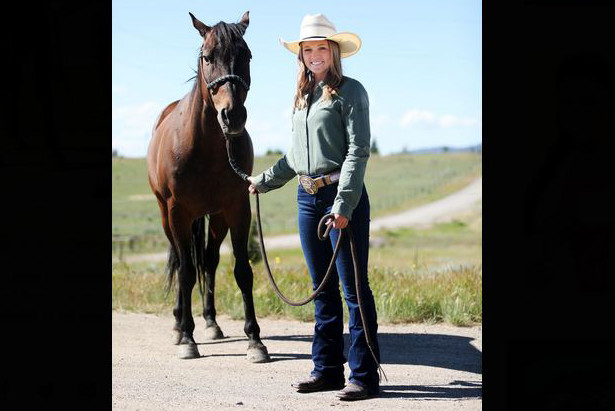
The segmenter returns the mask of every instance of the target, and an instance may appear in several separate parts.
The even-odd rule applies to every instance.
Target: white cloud
[[[374,127],[377,128],[382,127],[386,125],[390,122],[391,118],[390,115],[385,114],[371,115],[370,113],[370,126],[374,128]]]
[[[438,120],[438,125],[443,128],[452,127],[469,127],[473,126],[477,124],[477,119],[468,117],[459,117],[451,115],[442,115]]]
[[[148,101],[139,104],[116,107],[112,107],[112,147],[118,150],[120,154],[132,157],[141,157],[145,156],[151,135],[151,131],[155,121],[164,105],[153,101]]]
[[[400,120],[400,124],[403,128],[422,124],[427,125],[433,125],[436,120],[436,116],[433,112],[426,110],[419,110],[413,109],[405,112]]]
[[[403,128],[418,126],[423,126],[444,128],[457,127],[474,127],[478,122],[477,118],[473,117],[461,117],[449,114],[439,115],[432,111],[426,110],[412,109],[406,111],[402,116],[399,125]]]

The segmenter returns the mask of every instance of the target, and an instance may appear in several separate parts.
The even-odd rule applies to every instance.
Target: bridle
[[[242,85],[246,92],[250,90],[249,84],[241,77],[237,75],[231,74],[224,75],[217,78],[209,82],[205,79],[204,70],[204,66],[203,61],[205,57],[201,48],[199,55],[199,60],[201,68],[201,78],[202,82],[207,85],[205,86],[210,93],[215,88],[224,83],[229,81],[232,82],[236,82]]]
[[[201,80],[206,86],[207,90],[211,93],[214,88],[228,81],[237,82],[243,86],[246,92],[248,92],[250,88],[246,81],[238,75],[230,74],[221,76],[209,82],[205,79],[203,61],[205,58],[202,48],[199,53],[199,61],[201,70]],[[240,167],[236,163],[231,153],[231,139],[227,134],[223,132],[226,141],[226,145],[229,163],[234,171],[242,180],[247,181],[248,175],[242,171]]]
[[[256,207],[257,226],[261,252],[269,280],[276,294],[287,304],[293,306],[302,306],[312,301],[321,291],[329,280],[334,270],[336,258],[342,242],[343,237],[345,230],[348,234],[349,238],[354,270],[357,295],[360,314],[365,332],[366,342],[380,373],[388,380],[375,354],[372,340],[371,340],[363,308],[361,285],[355,243],[350,225],[340,231],[337,243],[332,258],[327,271],[322,281],[313,293],[303,300],[297,302],[289,299],[280,291],[273,277],[268,261],[265,249],[261,223],[259,197],[257,192],[255,197]],[[228,81],[237,82],[243,86],[247,93],[249,86],[244,79],[239,76],[232,74],[220,76],[208,83],[204,76],[203,61],[205,57],[201,48],[199,56],[199,60],[201,67],[201,79],[206,86],[207,90],[211,93],[214,88]],[[235,173],[244,181],[248,182],[248,176],[236,163],[231,150],[231,138],[224,133],[229,163]],[[323,234],[321,234],[324,225],[334,217],[331,213],[322,217],[319,223],[317,231],[319,240],[324,241],[329,236],[329,232],[332,228],[332,224],[328,224]]]
[[[300,301],[292,301],[282,293],[275,281],[269,265],[264,243],[261,219],[259,196],[258,191],[255,196],[257,227],[260,249],[268,279],[279,298],[289,305],[294,306],[302,306],[312,301],[322,291],[334,272],[335,263],[342,241],[344,234],[348,233],[353,265],[355,283],[360,315],[365,332],[365,336],[368,347],[378,368],[380,379],[383,375],[388,382],[388,379],[378,360],[374,351],[374,344],[371,338],[368,327],[363,308],[361,279],[359,274],[358,259],[353,233],[349,224],[345,229],[340,229],[336,245],[327,271],[318,287],[314,290],[310,296]],[[325,241],[329,235],[329,233],[333,226],[329,224],[334,218],[333,214],[327,214],[321,218],[318,225],[317,234],[320,241]],[[237,175],[244,181],[249,183],[248,176],[236,163],[231,150],[231,140],[225,136],[227,152],[229,164]],[[323,235],[323,226],[328,225],[325,229]]]

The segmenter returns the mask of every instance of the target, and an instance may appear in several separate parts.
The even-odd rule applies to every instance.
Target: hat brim
[[[340,46],[340,57],[343,58],[349,57],[357,53],[361,47],[362,42],[357,35],[349,32],[342,32],[326,37],[321,37],[309,38],[287,42],[280,38],[280,42],[283,46],[294,54],[298,54],[300,50],[300,43],[304,41],[323,40],[328,40],[335,41]]]

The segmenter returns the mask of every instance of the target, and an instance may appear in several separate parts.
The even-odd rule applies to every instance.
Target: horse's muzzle
[[[233,135],[242,134],[245,128],[245,124],[247,119],[247,111],[243,105],[231,108],[224,108],[219,111],[218,116],[218,121],[221,127],[225,134],[229,135]]]

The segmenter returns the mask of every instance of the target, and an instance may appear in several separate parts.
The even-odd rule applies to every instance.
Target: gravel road
[[[181,360],[176,357],[176,346],[171,343],[172,316],[113,312],[112,317],[112,400],[114,410],[278,410],[311,411],[327,409],[358,410],[482,410],[482,327],[457,327],[446,325],[409,324],[403,325],[379,325],[382,366],[389,380],[381,383],[382,393],[380,397],[357,402],[343,402],[336,399],[334,391],[305,394],[296,393],[290,386],[291,381],[307,376],[311,370],[311,338],[314,324],[290,320],[259,319],[262,340],[268,348],[272,362],[254,365],[246,360],[247,338],[243,332],[243,321],[235,321],[226,316],[219,316],[219,324],[227,338],[215,341],[204,341],[204,319],[196,317],[195,337],[201,354],[199,359]]]
[[[332,391],[299,395],[289,386],[292,381],[307,376],[311,370],[311,339],[313,324],[290,320],[259,319],[262,340],[268,348],[272,361],[264,364],[253,364],[246,361],[247,338],[243,331],[243,321],[235,321],[226,316],[219,316],[218,321],[226,337],[222,340],[204,341],[204,322],[199,314],[195,315],[196,327],[194,336],[202,356],[198,359],[180,361],[176,354],[177,347],[171,343],[173,316],[113,312],[112,317],[112,390],[113,410],[238,410],[245,409],[310,411],[326,409],[361,410],[482,410],[482,327],[457,327],[446,325],[407,324],[379,326],[382,366],[389,380],[381,382],[382,392],[380,397],[358,402],[340,402]],[[371,220],[371,230],[409,226],[422,226],[450,220],[481,205],[483,179],[479,178],[467,187],[441,200],[392,216]],[[299,247],[298,235],[264,238],[267,249]],[[166,253],[130,257],[129,262],[166,260]]]
[[[423,227],[431,224],[450,221],[458,216],[475,208],[481,206],[482,194],[482,178],[478,178],[464,188],[440,200],[393,215],[373,219],[370,223],[370,233],[386,228],[415,227]],[[265,250],[276,249],[289,249],[301,247],[298,233],[270,237],[264,236]],[[127,263],[143,261],[167,261],[167,252],[160,253],[131,255],[124,257]],[[230,253],[229,246],[223,242],[220,253]]]

